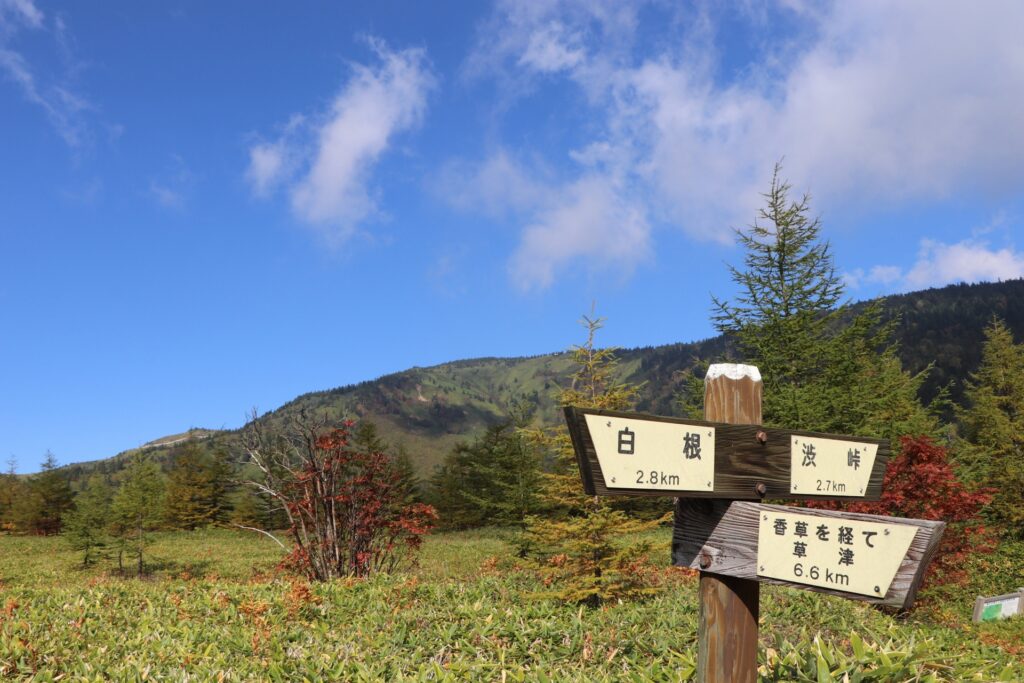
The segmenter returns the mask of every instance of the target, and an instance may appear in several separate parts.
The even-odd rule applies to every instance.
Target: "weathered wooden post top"
[[[705,420],[689,420],[625,412],[564,408],[585,491],[594,495],[676,496],[672,563],[700,570],[700,618],[698,679],[711,683],[755,681],[760,583],[775,583],[908,610],[945,528],[945,523],[764,504],[763,498],[802,500],[878,500],[890,449],[886,440],[761,427],[762,380],[756,366],[716,363],[705,376]]]

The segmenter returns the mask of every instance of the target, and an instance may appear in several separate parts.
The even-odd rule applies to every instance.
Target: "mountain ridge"
[[[560,419],[553,393],[572,373],[571,355],[565,350],[552,353],[517,357],[483,357],[453,360],[431,366],[415,366],[370,380],[302,394],[260,417],[276,426],[298,410],[316,411],[336,420],[347,418],[373,420],[384,439],[408,452],[419,475],[426,477],[454,445],[505,419],[513,402],[525,400],[536,405],[536,416],[542,424],[554,424]],[[947,385],[953,400],[961,398],[964,380],[979,364],[984,327],[995,314],[1004,319],[1018,340],[1024,339],[1024,278],[993,283],[959,284],[882,297],[883,320],[896,319],[895,334],[904,368],[917,373],[933,362],[934,367],[921,392],[928,401]],[[738,360],[731,341],[721,335],[697,341],[619,349],[621,379],[644,384],[636,409],[659,414],[676,414],[675,400],[687,371],[697,369],[703,362]],[[126,452],[108,458],[64,466],[84,476],[86,469],[118,470],[101,464],[124,459]],[[207,435],[206,444],[237,448],[238,429]],[[160,438],[144,446],[170,455],[176,444],[159,444]],[[871,300],[850,304],[853,312],[868,304]]]

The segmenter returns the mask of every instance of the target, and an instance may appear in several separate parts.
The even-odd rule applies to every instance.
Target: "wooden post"
[[[698,665],[698,680],[704,683],[753,683],[756,679],[756,666],[758,647],[759,581],[725,576],[701,571],[699,584],[700,614]],[[705,382],[705,402],[704,415],[706,420],[734,424],[760,424],[762,420],[762,395],[763,387],[758,369],[748,365],[716,364],[709,367]],[[727,506],[730,501],[713,501],[717,505]]]

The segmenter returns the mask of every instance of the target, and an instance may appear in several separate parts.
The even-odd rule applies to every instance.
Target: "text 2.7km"
[[[636,484],[661,485],[670,486],[679,485],[680,481],[679,475],[671,474],[656,470],[647,471],[636,470]]]

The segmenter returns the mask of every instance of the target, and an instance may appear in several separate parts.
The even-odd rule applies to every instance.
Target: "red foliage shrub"
[[[401,476],[388,455],[377,452],[366,453],[348,446],[349,433],[347,429],[336,429],[317,438],[313,451],[286,489],[290,494],[286,502],[296,546],[292,556],[311,578],[325,578],[344,575],[364,576],[377,571],[392,571],[407,553],[420,549],[423,535],[430,530],[437,516],[433,507],[418,503],[402,505]]]
[[[268,435],[253,429],[247,446],[251,459],[264,473],[265,481],[259,484],[260,489],[278,501],[287,516],[295,546],[283,564],[316,581],[345,576],[364,576],[377,571],[391,571],[420,547],[423,537],[432,527],[437,515],[431,506],[405,502],[408,492],[392,459],[385,453],[364,451],[350,447],[348,427],[323,432],[321,423],[298,422],[289,436]]]
[[[948,457],[948,450],[937,445],[928,436],[903,436],[900,440],[899,454],[889,462],[884,479],[880,500],[851,502],[825,501],[807,503],[808,507],[881,515],[945,521],[947,525],[941,544],[929,570],[928,579],[940,583],[953,582],[962,579],[961,563],[968,552],[991,552],[995,543],[995,535],[978,521],[979,510],[991,500],[991,492],[987,489],[971,491],[956,476]]]

